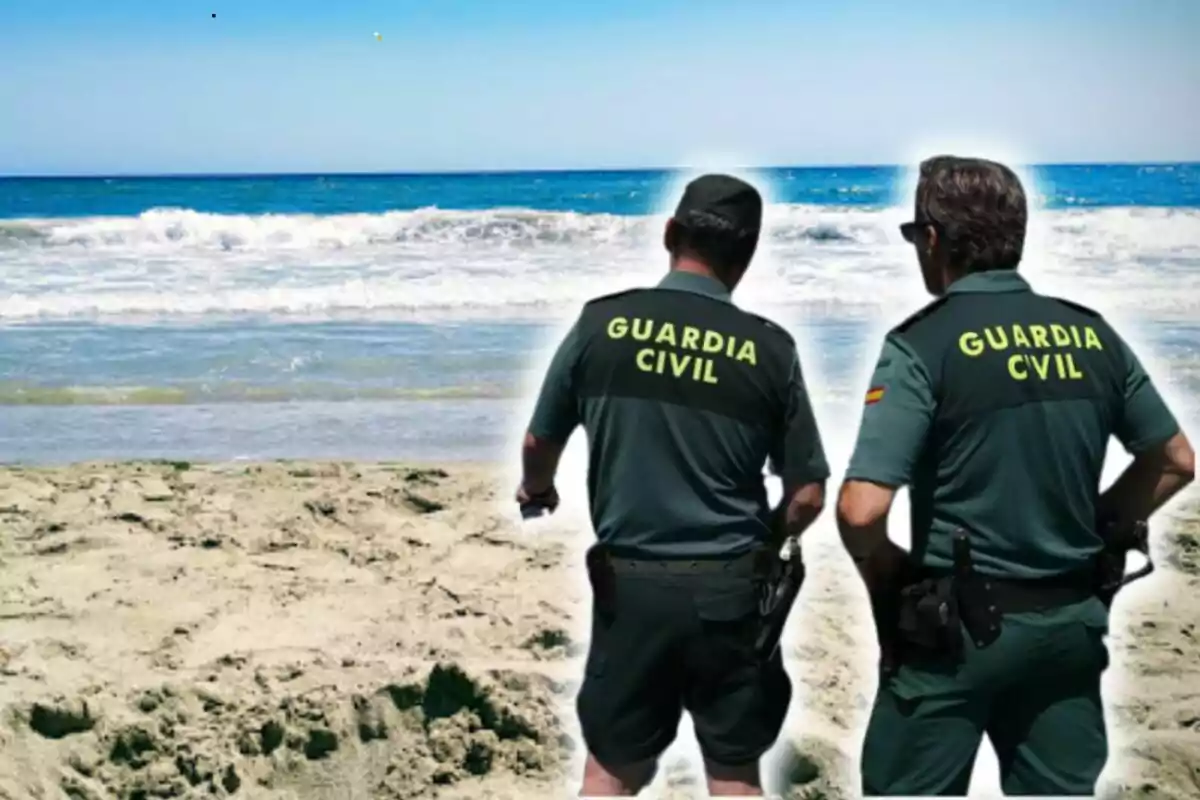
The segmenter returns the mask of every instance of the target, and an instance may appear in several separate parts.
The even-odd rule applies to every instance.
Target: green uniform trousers
[[[1086,602],[1042,612],[1005,615],[1000,637],[989,646],[978,650],[964,633],[965,656],[958,665],[906,662],[892,676],[882,679],[864,741],[861,764],[863,794],[867,796],[962,796],[968,791],[973,764],[984,733],[997,752],[1002,788],[1006,795],[1092,796],[1108,752],[1100,681],[1109,659],[1105,640],[1108,612],[1098,599]]]

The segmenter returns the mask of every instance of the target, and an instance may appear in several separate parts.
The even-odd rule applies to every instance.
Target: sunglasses
[[[936,230],[940,230],[941,226],[933,220],[926,219],[924,220],[915,220],[908,222],[902,223],[899,227],[902,236],[906,242],[913,243],[918,232],[925,227],[932,227]]]

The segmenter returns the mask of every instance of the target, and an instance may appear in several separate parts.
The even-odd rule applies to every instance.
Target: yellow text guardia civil
[[[753,339],[742,339],[714,330],[685,325],[678,326],[670,322],[655,323],[652,319],[618,317],[611,318],[606,329],[608,337],[615,340],[627,337],[653,345],[638,350],[634,358],[639,370],[716,385],[719,381],[715,373],[715,358],[722,357],[757,366],[757,348]]]
[[[1008,374],[1012,379],[1022,381],[1033,378],[1041,380],[1059,379],[1064,380],[1081,380],[1085,375],[1076,362],[1072,350],[1104,350],[1103,344],[1092,326],[1049,324],[1013,324],[984,327],[981,331],[964,331],[958,338],[959,349],[965,356],[976,358],[988,351],[1001,352],[1015,350],[1007,359]]]

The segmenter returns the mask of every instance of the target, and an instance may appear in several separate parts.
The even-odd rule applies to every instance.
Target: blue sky
[[[361,0],[0,0],[0,174],[444,170],[674,166],[713,156],[747,165],[896,163],[939,141],[1000,143],[1032,162],[1200,160],[1200,2],[1189,0],[1001,0],[901,2],[890,0]]]

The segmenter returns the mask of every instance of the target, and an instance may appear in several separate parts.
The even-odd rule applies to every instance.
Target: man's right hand
[[[901,598],[900,592],[884,594],[873,594],[870,598],[874,623],[880,654],[880,669],[886,675],[892,674],[899,667],[898,638],[898,609]]]
[[[880,651],[880,663],[885,675],[898,668],[898,637],[899,608],[904,587],[912,580],[912,567],[908,553],[889,540],[880,547],[864,562],[857,565],[867,587]]]

